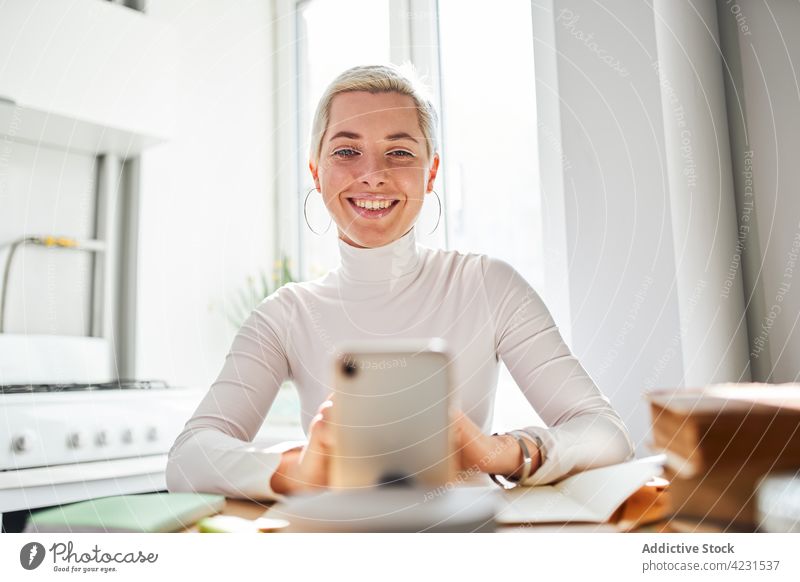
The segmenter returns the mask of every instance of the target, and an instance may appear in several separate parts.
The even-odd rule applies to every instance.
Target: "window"
[[[516,268],[534,288],[541,289],[544,271],[541,232],[533,42],[530,0],[506,0],[501,8],[476,0],[439,0],[439,14],[443,139],[442,169],[446,186],[449,247],[464,251],[478,252],[503,259]],[[538,420],[504,365],[499,376],[494,428],[502,430],[533,424]]]
[[[532,30],[529,0],[509,0],[503,3],[502,9],[488,10],[485,2],[474,0],[439,0],[441,71],[443,102],[443,141],[446,158],[442,163],[447,186],[449,238],[451,248],[484,253],[504,259],[515,267],[535,287],[541,286],[543,269],[539,224],[540,220],[537,136]]]

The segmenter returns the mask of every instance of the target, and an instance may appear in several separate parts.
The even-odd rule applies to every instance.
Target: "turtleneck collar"
[[[371,248],[360,248],[352,246],[339,238],[338,243],[341,263],[340,272],[350,280],[365,282],[371,282],[390,281],[414,271],[418,265],[420,259],[415,237],[415,227],[412,227],[405,235],[383,246]]]

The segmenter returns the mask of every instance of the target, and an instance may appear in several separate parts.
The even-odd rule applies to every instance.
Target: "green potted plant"
[[[225,304],[224,312],[227,320],[237,331],[256,306],[267,297],[287,283],[296,281],[291,272],[291,262],[284,254],[280,260],[274,262],[271,280],[263,269],[255,276],[248,276],[243,287],[239,288],[235,293],[233,299]]]

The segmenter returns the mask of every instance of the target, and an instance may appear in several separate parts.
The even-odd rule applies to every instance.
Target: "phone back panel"
[[[434,487],[445,484],[455,477],[456,464],[451,416],[452,398],[448,357],[441,344],[422,340],[417,350],[412,344],[388,341],[342,350],[334,372],[334,405],[331,412],[335,446],[331,463],[330,484],[332,488],[367,487],[382,483],[398,484],[407,479],[413,484]]]

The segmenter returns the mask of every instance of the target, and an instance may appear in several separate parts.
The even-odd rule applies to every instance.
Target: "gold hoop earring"
[[[308,198],[312,191],[317,191],[316,187],[312,187],[307,193],[304,202],[304,215],[305,221],[309,229],[317,236],[321,236],[328,232],[332,223],[332,217],[329,221],[327,228],[321,233],[316,232],[309,223],[307,215],[307,204]]]
[[[428,234],[430,235],[434,233],[438,227],[439,222],[440,222],[442,210],[442,206],[440,198],[438,194],[435,190],[432,189],[431,192],[433,192],[436,196],[437,201],[439,209],[439,211],[436,224],[433,230],[429,233]]]

